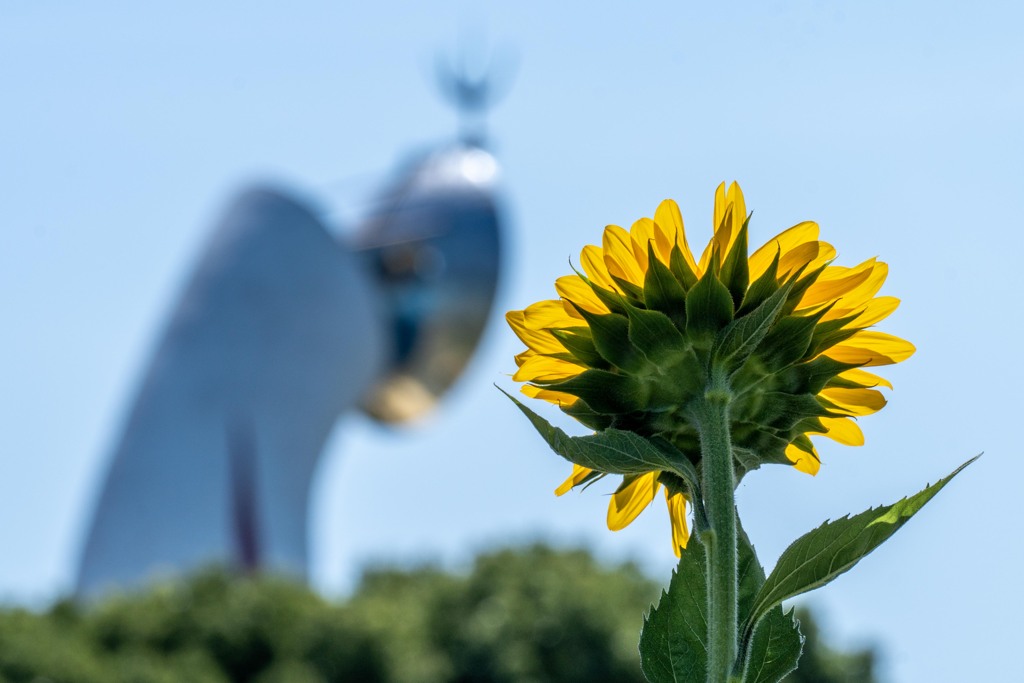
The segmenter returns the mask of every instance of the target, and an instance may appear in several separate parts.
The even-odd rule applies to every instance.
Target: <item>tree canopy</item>
[[[238,576],[212,569],[183,580],[86,604],[64,599],[40,614],[16,607],[0,610],[0,683],[330,683],[344,681],[396,683],[642,682],[637,647],[643,612],[658,598],[660,587],[634,565],[602,566],[586,551],[535,546],[482,553],[467,573],[430,568],[368,570],[353,595],[342,601],[330,602],[297,582],[273,576]],[[809,612],[799,614],[807,641],[800,668],[786,683],[874,683],[874,651],[838,652],[825,645]]]

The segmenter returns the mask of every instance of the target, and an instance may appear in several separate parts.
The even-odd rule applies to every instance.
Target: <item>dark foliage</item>
[[[643,614],[660,589],[631,564],[610,568],[599,565],[588,553],[535,546],[480,555],[469,573],[457,574],[430,568],[369,571],[354,595],[340,604],[329,602],[297,584],[274,577],[238,578],[216,571],[204,572],[184,582],[157,586],[144,592],[112,597],[90,607],[63,600],[41,615],[16,608],[0,611],[0,683],[332,683],[337,681],[403,683],[642,682],[636,645]],[[800,671],[786,680],[790,683],[873,683],[873,652],[837,653],[818,644],[818,633],[808,614],[799,616],[808,641]]]

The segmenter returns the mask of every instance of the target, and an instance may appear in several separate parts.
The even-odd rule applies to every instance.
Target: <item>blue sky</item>
[[[518,53],[516,86],[489,119],[504,178],[510,249],[498,306],[515,309],[553,294],[551,283],[607,223],[628,224],[670,196],[680,201],[693,244],[708,237],[714,186],[737,178],[753,211],[752,244],[803,219],[817,220],[846,265],[877,255],[891,265],[885,292],[904,299],[884,328],[918,344],[913,359],[884,373],[897,386],[885,411],[863,420],[866,447],[821,446],[824,465],[815,479],[785,467],[760,471],[743,480],[740,512],[764,562],[771,564],[790,540],[824,520],[908,495],[980,451],[987,453],[889,543],[848,575],[812,596],[831,630],[848,642],[880,642],[888,681],[1000,680],[1024,598],[1016,583],[1023,559],[1016,503],[1024,470],[1018,439],[1021,385],[1019,304],[1024,133],[1022,10],[1018,3],[884,2],[634,3],[348,3],[312,2],[136,3],[0,0],[0,313],[0,548],[0,595],[15,601],[44,601],[69,587],[89,504],[124,407],[158,329],[210,225],[233,192],[253,179],[275,179],[344,214],[409,148],[450,138],[455,119],[434,93],[430,76],[433,57],[469,28]],[[415,428],[387,432],[356,416],[343,420],[325,455],[313,513],[315,582],[328,593],[346,592],[366,562],[436,560],[457,566],[482,548],[540,538],[592,547],[606,559],[634,559],[666,579],[673,563],[661,506],[616,535],[604,529],[605,490],[556,499],[550,492],[568,470],[491,384],[508,387],[518,342],[496,315],[479,353],[439,415]]]

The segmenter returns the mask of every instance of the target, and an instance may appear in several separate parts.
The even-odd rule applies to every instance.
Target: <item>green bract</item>
[[[846,414],[818,395],[825,387],[847,385],[837,376],[856,366],[819,355],[824,348],[851,337],[857,330],[842,327],[848,320],[821,323],[828,306],[811,313],[795,312],[801,298],[823,269],[778,275],[778,254],[758,280],[748,284],[745,226],[722,267],[712,267],[698,280],[676,246],[672,252],[673,269],[652,257],[643,288],[622,287],[622,293],[603,288],[589,278],[583,278],[596,296],[610,308],[608,313],[598,314],[576,306],[586,326],[557,329],[554,336],[566,343],[565,359],[589,367],[570,379],[534,379],[533,384],[581,399],[563,410],[594,430],[617,429],[666,439],[698,465],[700,461],[700,443],[692,413],[694,401],[702,398],[710,383],[712,371],[725,373],[733,399],[730,417],[737,470],[744,472],[766,462],[792,464],[785,452],[792,442],[812,453],[807,432],[826,432],[821,417],[844,418]]]

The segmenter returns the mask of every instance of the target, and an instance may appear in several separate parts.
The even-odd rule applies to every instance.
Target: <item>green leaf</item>
[[[775,606],[757,627],[751,639],[739,642],[740,648],[736,671],[742,672],[741,679],[744,683],[776,683],[795,668],[801,654],[803,640],[790,614],[784,614],[781,607]],[[765,573],[758,560],[753,547],[737,518],[738,540],[738,612],[740,623],[744,622],[751,612],[757,595],[765,580]]]
[[[949,475],[914,495],[891,505],[872,509],[855,516],[828,522],[798,539],[784,551],[775,568],[759,592],[753,608],[743,628],[743,633],[749,633],[764,615],[787,599],[827,584],[849,569],[891,536],[912,516],[917,512],[955,476],[978,457],[963,464]]]
[[[805,357],[810,345],[814,331],[822,313],[805,316],[784,315],[788,302],[783,308],[780,316],[757,350],[757,354],[770,369],[777,370],[790,366]]]
[[[820,356],[811,361],[797,364],[783,370],[776,374],[777,389],[792,393],[805,393],[818,394],[826,385],[831,386],[836,382],[838,373],[858,367],[854,364],[840,362],[825,356]],[[855,388],[863,386],[856,383],[839,380],[843,384]]]
[[[845,328],[845,326],[854,321],[859,316],[855,314],[842,318],[821,322],[815,327],[810,346],[805,358],[813,358],[825,350],[844,341],[863,328]]]
[[[682,453],[664,447],[663,442],[655,443],[635,433],[614,429],[606,429],[591,435],[572,437],[550,423],[512,396],[502,390],[528,418],[538,432],[555,452],[570,462],[611,474],[639,474],[655,471],[666,471],[674,473],[686,482],[694,491],[698,491],[699,481],[695,467]]]
[[[825,264],[812,271],[809,273],[805,273],[807,266],[801,268],[790,276],[788,282],[793,285],[787,305],[784,310],[784,314],[788,315],[793,312],[808,289],[824,271],[829,265]]]
[[[645,619],[639,645],[642,671],[651,683],[705,683],[707,675],[707,595],[706,552],[701,543],[694,538],[682,552],[679,564],[673,574],[668,590],[662,594],[658,606],[652,609]]]
[[[778,683],[788,674],[796,669],[801,655],[804,641],[797,623],[793,617],[793,612],[785,613],[781,606],[775,606],[759,623],[750,642],[742,678],[743,683]]]
[[[720,279],[726,285],[732,296],[735,308],[739,309],[744,299],[749,283],[748,242],[747,233],[749,221],[749,215],[744,221],[743,225],[722,265]]]
[[[737,566],[738,588],[738,615],[741,623],[753,608],[755,597],[765,581],[765,572],[757,558],[755,550],[746,533],[737,514]]]
[[[819,398],[809,393],[797,394],[790,394],[782,392],[764,392],[760,398],[761,406],[755,417],[758,422],[764,426],[772,429],[785,431],[791,428],[799,422],[809,417],[821,417],[830,416],[830,411],[823,406]]]
[[[598,431],[610,427],[614,419],[614,416],[599,413],[590,408],[585,401],[579,400],[568,406],[564,405],[559,406],[561,410],[592,430]]]
[[[574,269],[575,273],[587,284],[597,297],[611,312],[622,314],[623,312],[624,299],[622,295],[612,290],[606,289],[595,282],[579,271]],[[570,301],[574,307],[579,308],[576,304]]]
[[[696,275],[689,265],[682,253],[681,248],[677,245],[673,247],[670,256],[670,270],[683,287],[685,291],[688,291],[697,283],[698,279]]]
[[[667,591],[663,593],[659,604],[646,617],[640,640],[641,665],[644,675],[653,683],[702,683],[706,682],[707,650],[707,568],[705,547],[694,538],[683,552]],[[741,643],[740,656],[735,668],[736,674],[743,683],[779,683],[783,677],[795,669],[802,651],[803,639],[791,614],[785,614],[780,606],[775,606],[760,622],[750,638]],[[754,550],[742,527],[738,527],[738,603],[740,620],[747,618],[754,606],[756,597],[765,580],[765,575]]]
[[[661,311],[667,315],[680,330],[685,330],[685,303],[686,295],[683,287],[668,267],[659,260],[656,256],[653,244],[648,243],[648,269],[645,277],[644,290],[644,300],[648,309]]]
[[[712,351],[713,362],[721,363],[731,370],[739,369],[767,335],[786,301],[788,287],[777,291],[749,314],[735,320],[719,333]]]
[[[613,313],[607,314],[596,314],[574,304],[577,310],[585,320],[591,332],[592,340],[597,352],[609,363],[628,372],[635,372],[645,365],[645,359],[639,351],[629,340],[629,323],[625,316]]]
[[[608,367],[607,361],[600,355],[595,346],[590,329],[585,326],[571,328],[559,329],[551,329],[551,334],[569,351],[575,362],[582,363],[589,367],[595,367],[604,369]]]
[[[577,375],[564,380],[550,381],[534,380],[534,384],[573,395],[585,401],[590,408],[598,413],[612,415],[643,411],[649,405],[650,391],[633,376],[596,369],[589,369]]]
[[[710,338],[733,320],[734,306],[732,297],[727,287],[715,276],[713,269],[709,269],[693,288],[688,291],[686,301],[687,334],[692,337]]]
[[[663,367],[672,359],[683,356],[689,349],[689,343],[666,314],[653,310],[645,310],[630,306],[626,309],[628,320],[628,333],[630,342],[643,354],[650,364]]]
[[[625,298],[631,299],[638,304],[643,304],[644,300],[644,293],[642,287],[636,285],[629,281],[611,274],[610,276],[613,280],[625,294]]]
[[[732,428],[734,432],[734,443],[737,451],[737,462],[745,468],[743,474],[756,469],[765,464],[775,464],[792,465],[791,461],[785,456],[785,451],[791,440],[780,435],[778,431],[765,427],[758,422],[734,421]],[[748,451],[745,457],[740,458],[740,451]]]
[[[780,255],[778,249],[773,260],[765,272],[749,286],[737,315],[745,315],[756,308],[766,299],[777,291],[780,287],[777,277]]]
[[[646,383],[651,390],[649,398],[649,413],[675,414],[663,429],[672,429],[679,424],[679,411],[681,406],[686,406],[694,397],[702,394],[707,382],[707,369],[693,348],[688,345],[681,349],[666,355],[655,365],[659,376],[658,381]]]

